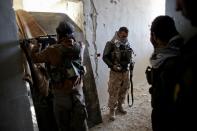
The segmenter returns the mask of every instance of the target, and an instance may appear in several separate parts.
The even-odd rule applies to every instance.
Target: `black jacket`
[[[178,56],[174,56],[176,57],[167,58],[164,62],[160,67],[155,69],[153,68],[151,69],[152,79],[151,77],[152,82],[152,86],[149,90],[152,98],[152,107],[155,108],[164,109],[165,111],[165,108],[174,108],[176,100],[177,100],[177,92],[176,92],[178,89],[177,85],[178,83],[180,69],[179,66],[180,57]]]
[[[196,61],[197,57],[197,35],[196,35],[187,42],[183,48],[181,48],[181,52],[182,64],[181,63],[182,68],[180,78],[180,90],[178,102],[178,114],[180,126],[180,130],[178,131],[191,130],[197,130],[196,123],[194,120],[197,116],[197,72],[197,65]]]

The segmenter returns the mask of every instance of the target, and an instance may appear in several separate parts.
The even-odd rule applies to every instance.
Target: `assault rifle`
[[[133,57],[137,56],[136,55],[131,47],[132,55],[132,62],[131,62],[129,67],[130,73],[130,83],[131,89],[129,90],[131,90],[130,94],[131,92],[131,97],[132,103],[130,104],[129,105],[130,101],[129,103],[130,98],[129,97],[129,93],[127,99],[129,107],[132,107],[134,102],[133,88],[133,80],[132,82],[133,75],[133,71],[135,62],[133,61]]]
[[[22,43],[27,44],[31,43],[32,43],[32,42],[34,39],[38,41],[37,42],[41,44],[41,49],[43,49],[47,46],[50,45],[55,44],[57,40],[56,39],[56,35],[52,34],[54,35],[43,35],[33,38],[27,39],[23,39],[19,42]],[[25,45],[27,46],[29,45]]]
[[[41,44],[41,50],[45,48],[46,46],[51,45],[56,43],[56,35],[47,35],[43,36],[40,36],[35,38],[27,39],[29,38],[19,40],[21,48],[24,52],[25,55],[28,62],[31,73],[31,79],[24,78],[30,84],[30,88],[33,100],[35,98],[39,91],[40,92],[45,93],[45,94],[42,95],[48,95],[44,92],[43,91],[44,87],[41,91],[42,84],[40,83],[42,77],[42,80],[47,76],[43,75],[43,71],[41,71],[41,68],[39,68],[32,62],[30,44],[31,44],[33,40],[37,40],[37,42]],[[46,84],[45,86],[47,86]]]

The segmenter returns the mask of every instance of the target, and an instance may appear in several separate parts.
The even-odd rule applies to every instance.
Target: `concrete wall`
[[[30,110],[30,106],[24,81],[22,79],[23,75],[22,72],[21,50],[17,41],[17,29],[14,12],[12,8],[12,0],[1,0],[0,3],[0,130],[3,131],[33,131],[33,126],[31,114]]]
[[[86,38],[89,44],[89,50],[92,64],[96,82],[99,96],[100,102],[101,107],[104,107],[107,103],[108,95],[107,90],[108,74],[109,70],[105,64],[103,63],[102,56],[103,50],[105,45],[107,41],[111,40],[114,34],[119,28],[121,26],[127,26],[129,29],[129,40],[132,44],[132,46],[137,56],[135,58],[134,76],[133,78],[134,84],[134,88],[138,88],[138,87],[147,85],[144,72],[145,72],[145,69],[149,63],[149,58],[152,52],[152,47],[149,41],[149,30],[151,22],[154,18],[158,15],[164,14],[165,10],[165,0],[105,0],[83,0],[84,6],[85,28],[85,32]],[[96,57],[100,52],[101,57]]]
[[[189,21],[182,16],[181,12],[176,12],[175,9],[175,0],[166,0],[166,14],[174,18],[176,25],[178,30],[185,39],[187,42],[188,38],[189,38],[194,34],[197,32],[196,28],[192,27]]]

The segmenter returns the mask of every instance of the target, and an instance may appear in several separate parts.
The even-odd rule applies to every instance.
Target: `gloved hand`
[[[114,71],[121,71],[122,69],[121,65],[113,65],[113,67],[112,67]]]
[[[34,38],[30,40],[30,44],[31,43],[34,45],[38,44],[38,40],[37,40]]]
[[[38,44],[38,41],[35,39],[33,39],[29,42],[31,42],[30,45],[31,50],[34,52],[38,52],[41,46],[39,42]]]

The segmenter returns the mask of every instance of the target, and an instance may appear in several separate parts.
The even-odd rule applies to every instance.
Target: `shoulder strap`
[[[131,87],[130,91],[131,89],[130,95],[131,93],[131,98],[132,102],[131,105],[129,101],[130,101],[129,93],[127,99],[127,100],[129,107],[132,107],[134,103],[134,99],[133,90],[133,84],[132,77],[133,75],[130,71],[130,85]]]

